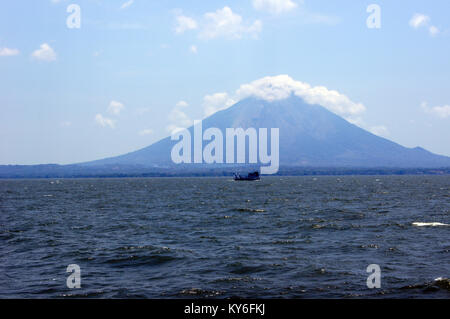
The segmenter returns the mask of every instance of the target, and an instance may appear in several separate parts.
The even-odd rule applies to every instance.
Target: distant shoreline
[[[82,178],[135,178],[164,177],[168,178],[173,177],[232,177],[234,172],[240,172],[244,173],[255,169],[249,166],[212,168],[208,169],[202,168],[151,168],[139,167],[117,166],[90,167],[75,165],[2,165],[0,168],[0,179],[40,179],[71,178],[75,179]],[[319,167],[281,167],[277,174],[266,176],[385,176],[390,175],[394,176],[403,175],[439,175],[443,176],[450,175],[450,167],[440,168],[359,168],[337,167],[333,168]]]

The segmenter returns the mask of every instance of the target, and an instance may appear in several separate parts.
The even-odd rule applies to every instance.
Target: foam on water
[[[450,226],[449,224],[446,224],[438,222],[415,222],[411,224],[418,227],[429,227],[446,226]]]

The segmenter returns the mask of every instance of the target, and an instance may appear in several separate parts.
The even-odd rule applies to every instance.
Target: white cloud
[[[427,16],[423,14],[415,13],[411,19],[410,18],[409,24],[411,27],[416,29],[420,27],[426,26],[429,22],[430,18]]]
[[[191,53],[196,54],[197,54],[198,51],[197,46],[193,45],[191,45],[189,49]]]
[[[375,126],[370,128],[370,132],[378,136],[384,137],[388,137],[390,135],[389,131],[386,126],[382,126],[382,125],[380,126]]]
[[[212,39],[222,37],[234,39],[238,39],[242,38],[244,34],[255,36],[262,30],[262,22],[259,20],[255,20],[251,25],[245,25],[241,16],[234,13],[229,7],[225,6],[225,7],[214,12],[209,12],[204,15],[206,22],[200,33],[200,37],[206,39]]]
[[[265,11],[266,11],[273,14],[278,14],[290,11],[294,9],[298,6],[297,3],[291,0],[253,0],[252,2],[253,6],[256,10]]]
[[[350,123],[363,128],[367,126],[362,118],[363,117],[358,116],[354,116],[348,115],[350,116],[344,116],[345,120],[346,120]]]
[[[179,126],[186,127],[190,126],[192,124],[192,120],[182,111],[176,108],[169,113],[169,120],[175,124]]]
[[[56,59],[56,54],[54,50],[46,43],[44,43],[40,45],[40,49],[35,50],[32,54],[31,56],[36,59],[39,60],[47,62],[55,61]]]
[[[334,25],[338,24],[341,20],[339,17],[320,13],[311,12],[304,7],[303,8],[304,1],[302,0],[252,0],[253,7],[257,10],[267,12],[273,15],[279,15],[285,13],[290,12],[297,9],[298,21],[299,23],[308,24],[321,24]]]
[[[167,127],[167,131],[171,133],[171,134],[178,130],[186,128],[192,125],[194,123],[193,122],[186,113],[180,109],[185,108],[189,105],[184,101],[179,101],[176,105],[171,111],[168,116],[170,123]]]
[[[239,89],[235,92],[234,96],[231,96],[227,93],[218,93],[205,96],[203,105],[205,114],[207,116],[211,115],[220,110],[226,109],[238,101],[251,96],[268,101],[282,100],[292,95],[298,96],[304,99],[306,103],[320,105],[337,114],[343,116],[352,123],[357,124],[363,122],[357,116],[365,111],[365,105],[351,101],[347,96],[334,90],[330,90],[322,86],[313,87],[307,83],[296,81],[287,75],[279,75],[277,76],[270,76],[259,79],[250,83],[241,85]]]
[[[119,115],[122,110],[124,109],[124,105],[122,103],[112,100],[114,101],[111,101],[108,108],[108,112],[115,115]]]
[[[115,128],[115,121],[109,118],[107,118],[100,114],[97,114],[95,117],[95,119],[96,123],[103,127],[107,127],[108,126],[111,128]]]
[[[176,24],[175,31],[177,34],[181,34],[189,30],[197,29],[198,26],[196,21],[193,18],[182,15],[177,15],[176,18]]]
[[[153,134],[153,130],[151,129],[143,129],[145,130],[141,130],[139,133],[139,135],[144,136]]]
[[[429,28],[429,32],[431,36],[435,36],[439,34],[439,32],[440,32],[438,28],[434,26],[430,26]]]
[[[0,56],[15,56],[21,53],[20,52],[20,51],[16,49],[6,48],[0,48]]]
[[[450,105],[438,106],[433,107],[429,107],[426,102],[423,102],[421,105],[422,108],[426,113],[434,115],[444,119],[445,118],[450,117]]]
[[[351,115],[347,116],[344,116],[344,119],[348,121],[348,122],[357,126],[378,136],[382,137],[387,138],[390,136],[390,132],[388,128],[386,126],[382,125],[371,126],[366,123],[361,116],[356,116]]]
[[[180,100],[182,101],[177,102],[176,106],[179,107],[180,107],[184,108],[189,106],[189,105],[186,101]]]
[[[335,113],[344,116],[354,116],[365,111],[365,106],[360,103],[356,103],[352,101],[345,95],[334,90],[330,90],[322,86],[313,87],[307,83],[296,81],[287,75],[280,75],[271,77],[270,76],[242,85],[236,92],[239,100],[246,97],[253,96],[269,101],[279,100],[284,99],[293,94],[302,98],[309,104],[317,104],[321,105]]]
[[[231,106],[237,102],[227,94],[229,93],[217,93],[210,95],[205,95],[203,105],[204,109],[204,113],[206,117],[211,115],[219,111],[227,108]]]
[[[214,12],[208,12],[203,15],[203,19],[199,19],[199,23],[194,18],[183,15],[180,10],[175,10],[176,17],[175,32],[178,34],[182,34],[189,30],[198,29],[198,37],[204,39],[212,39],[222,37],[232,39],[240,39],[245,35],[249,35],[255,37],[262,29],[262,23],[260,20],[256,20],[251,23],[244,23],[243,18],[239,15],[233,12],[231,8],[226,6],[221,9],[219,9]],[[192,53],[197,53],[197,47],[193,45],[189,48]]]
[[[429,16],[422,14],[416,13],[411,19],[409,23],[409,24],[412,28],[417,29],[424,27],[424,28],[427,27],[429,32],[429,35],[433,37],[437,36],[440,32],[439,28],[433,25],[429,26],[431,20]]]
[[[127,1],[121,5],[120,9],[125,9],[131,6],[134,2],[134,0],[131,0]]]

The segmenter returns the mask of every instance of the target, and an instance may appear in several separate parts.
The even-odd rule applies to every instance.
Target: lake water
[[[59,297],[127,298],[250,297],[273,298],[350,298],[355,297],[400,298],[409,297],[450,298],[450,229],[450,176],[417,176],[309,177],[265,177],[259,182],[235,182],[228,178],[79,179],[45,180],[0,180],[0,298],[52,298]],[[81,289],[69,289],[66,285],[68,264],[78,264],[81,269]],[[368,289],[366,267],[377,263],[381,269],[381,289]]]

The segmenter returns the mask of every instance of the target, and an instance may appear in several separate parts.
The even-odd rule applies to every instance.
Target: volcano
[[[294,95],[282,100],[271,101],[250,97],[243,100],[224,110],[218,112],[203,120],[203,130],[210,128],[218,128],[223,132],[228,128],[279,128],[279,159],[281,167],[333,167],[356,168],[390,167],[405,168],[427,168],[450,167],[450,157],[436,155],[420,147],[412,148],[407,148],[389,140],[373,134],[351,123],[322,106],[309,104],[300,97]],[[171,161],[171,150],[177,142],[168,137],[143,149],[120,156],[79,164],[91,167],[109,165],[134,165],[157,168],[168,168],[176,165]],[[219,164],[203,164],[209,168]],[[193,134],[193,126],[187,129]]]

